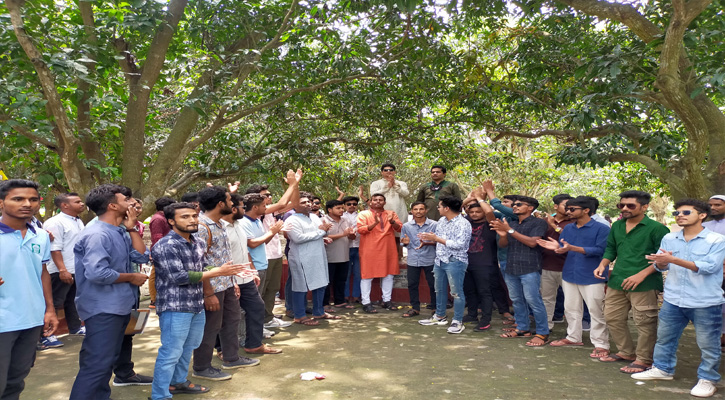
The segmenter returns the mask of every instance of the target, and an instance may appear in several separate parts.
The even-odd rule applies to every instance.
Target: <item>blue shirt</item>
[[[694,262],[698,268],[697,273],[688,269],[675,264],[670,264],[666,267],[669,271],[665,282],[663,299],[673,305],[684,308],[703,308],[724,304],[722,285],[723,279],[723,262],[725,258],[725,237],[706,228],[689,241],[685,241],[683,231],[669,233],[663,237],[660,247],[665,250],[672,252],[675,257]],[[655,268],[661,271],[660,267]]]
[[[103,313],[118,315],[128,315],[136,303],[138,290],[133,284],[127,282],[119,283],[114,283],[119,277],[121,273],[133,273],[131,262],[140,264],[149,262],[149,253],[147,249],[142,255],[132,247],[131,240],[124,227],[119,227],[99,220],[81,232],[74,248],[75,262],[76,296],[75,300],[78,313],[81,319],[85,320],[95,315]]]
[[[435,265],[440,265],[441,262],[446,263],[450,263],[452,258],[467,264],[468,262],[468,256],[467,252],[469,247],[472,229],[469,222],[460,214],[450,220],[445,217],[441,217],[436,226],[435,234],[446,241],[445,245],[441,243],[436,243],[436,252]]]
[[[249,240],[250,239],[255,239],[265,235],[266,233],[262,221],[258,219],[253,219],[245,215],[243,219],[240,222]],[[263,243],[254,248],[248,246],[248,250],[254,264],[255,269],[260,271],[268,269],[268,261],[266,251],[266,244]]]
[[[20,232],[0,222],[0,276],[5,282],[0,288],[0,333],[22,330],[32,328],[43,325],[46,308],[41,279],[43,264],[50,260],[50,248],[51,244],[47,232],[28,223],[26,233],[24,238]]]
[[[191,235],[189,242],[174,231],[171,231],[153,246],[151,253],[156,271],[156,312],[160,313],[165,311],[198,313],[204,310],[202,281],[190,283],[189,272],[203,272],[205,267],[204,261],[205,247],[203,242]]]
[[[437,222],[427,218],[423,225],[419,225],[413,220],[407,222],[403,225],[400,233],[401,237],[406,236],[410,239],[410,243],[402,246],[407,247],[407,265],[415,267],[430,266],[434,265],[436,254],[436,246],[429,245],[425,245],[418,249],[421,243],[417,235],[418,233],[429,232],[435,232]]]
[[[595,277],[593,272],[599,265],[606,247],[608,235],[610,230],[609,226],[607,226],[592,219],[580,228],[577,226],[576,222],[566,225],[560,234],[559,241],[564,240],[574,246],[582,247],[586,254],[570,251],[566,253],[566,258],[562,273],[562,279],[572,284],[587,285],[605,283],[606,281]],[[608,276],[608,266],[603,275]]]

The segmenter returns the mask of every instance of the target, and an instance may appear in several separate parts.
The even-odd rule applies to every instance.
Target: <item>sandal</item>
[[[599,361],[604,362],[621,362],[619,361],[626,362],[632,362],[636,360],[633,358],[631,359],[625,358],[616,353],[614,354],[610,354],[600,358]]]
[[[283,350],[270,347],[263,344],[263,345],[257,348],[251,349],[244,348],[244,351],[249,354],[279,354],[283,352]]]
[[[319,321],[312,319],[308,317],[304,317],[300,319],[295,319],[294,322],[300,324],[307,326],[315,326],[319,325]]]
[[[326,313],[321,316],[313,316],[312,318],[317,320],[321,319],[336,320],[342,319],[342,316],[332,315],[328,313]]]
[[[354,306],[348,303],[340,303],[342,304],[337,304],[333,306],[337,308],[353,309],[355,308]]]
[[[324,307],[324,312],[327,313],[336,313],[337,311],[333,308],[329,306],[325,306],[327,307]]]
[[[420,315],[420,313],[419,311],[414,309],[410,309],[410,310],[403,314],[402,313],[402,317],[407,318],[415,316]]]
[[[550,342],[550,346],[556,347],[577,346],[583,346],[583,342],[573,342],[565,338],[558,340]]]
[[[473,330],[473,332],[484,332],[490,329],[491,327],[491,325],[490,324],[483,326],[482,327],[479,323]]]
[[[609,356],[610,352],[608,349],[598,348],[595,347],[594,351],[590,354],[591,359],[592,358],[597,358],[601,359],[601,358]]]
[[[209,392],[210,388],[199,385],[196,385],[188,380],[187,379],[184,383],[176,384],[169,386],[169,391],[172,395],[177,394],[196,394]]]
[[[651,366],[647,366],[642,364],[640,364],[635,361],[631,363],[624,367],[620,368],[620,372],[628,374],[632,374],[636,373],[643,372],[651,368]]]
[[[548,335],[535,334],[533,338],[526,343],[526,346],[533,347],[540,347],[545,345],[549,343],[549,335],[547,334]],[[542,342],[535,342],[536,339],[538,339]]]
[[[529,337],[532,335],[530,331],[523,331],[516,329],[512,331],[509,331],[499,336],[502,338],[514,338]]]
[[[363,311],[367,313],[376,313],[378,312],[371,303],[367,303],[369,304],[363,305]]]

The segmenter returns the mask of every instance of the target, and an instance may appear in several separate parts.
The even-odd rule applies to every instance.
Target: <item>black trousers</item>
[[[36,354],[36,345],[42,332],[42,326],[22,330],[6,332],[0,333],[0,399],[5,400],[17,400],[24,388],[24,380],[29,373],[34,362]]]
[[[238,326],[241,320],[241,311],[240,304],[234,293],[234,287],[215,293],[222,309],[218,311],[205,311],[206,321],[201,345],[193,352],[193,367],[195,371],[201,371],[210,367],[217,335],[219,335],[224,359],[225,362],[232,362],[239,359],[238,350],[239,350],[238,333],[237,334]]]
[[[74,280],[70,285],[60,280],[58,272],[50,274],[54,308],[57,310],[61,309],[64,310],[65,317],[69,331],[72,333],[81,328],[81,322],[76,309],[75,300],[76,292],[75,275],[71,274]]]
[[[325,289],[323,305],[330,305],[330,295],[332,290],[334,298],[334,304],[340,304],[345,303],[345,298],[344,294],[349,265],[349,260],[348,262],[328,263],[329,283]]]
[[[413,309],[417,311],[420,311],[419,287],[421,274],[424,274],[430,293],[430,304],[436,305],[435,280],[433,270],[433,266],[419,266],[421,267],[407,265],[407,279],[410,302]]]
[[[495,268],[497,277],[491,281],[491,290],[493,297],[494,304],[496,305],[499,314],[510,313],[510,309],[511,301],[508,294],[507,288],[503,279],[503,276],[499,268]]]
[[[134,335],[124,335],[119,355],[114,365],[114,369],[113,371],[116,377],[125,380],[135,375],[134,364],[132,360],[133,338]]]
[[[248,349],[253,349],[261,346],[263,337],[263,328],[265,317],[265,303],[261,296],[255,283],[252,281],[245,284],[239,285],[240,293],[239,304],[241,308],[245,313],[245,343],[244,347]],[[221,351],[224,355],[224,350]]]
[[[466,272],[464,280],[464,290],[468,311],[468,315],[477,318],[479,305],[482,311],[479,325],[484,326],[489,325],[492,317],[492,311],[494,299],[492,288],[493,285],[498,282],[499,276],[498,266],[489,266],[470,268],[470,266]],[[497,307],[502,307],[497,301]]]

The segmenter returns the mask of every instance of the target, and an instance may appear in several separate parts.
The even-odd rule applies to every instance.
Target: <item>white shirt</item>
[[[265,245],[265,249],[268,260],[277,259],[283,257],[283,250],[281,246],[281,242],[278,234],[274,235],[270,241]],[[271,227],[277,222],[276,218],[270,213],[264,216],[262,222],[265,232],[269,232]]]
[[[84,228],[84,224],[80,219],[61,212],[61,213],[47,220],[43,227],[53,233],[54,239],[51,243],[50,251],[60,251],[67,271],[74,275],[75,271],[75,264],[74,247],[78,239],[79,234]],[[59,273],[58,268],[52,260],[47,265],[48,273]]]
[[[360,235],[357,231],[357,222],[358,212],[350,213],[346,211],[342,214],[342,218],[350,223],[350,226],[352,226],[356,234],[355,240],[350,241],[349,248],[359,248],[360,242]]]
[[[372,183],[370,187],[370,194],[371,196],[377,193],[384,194],[386,201],[384,208],[386,210],[391,210],[395,212],[402,223],[408,220],[408,210],[405,198],[410,194],[406,183],[395,179],[395,183],[391,188],[388,181],[383,178]]]
[[[250,263],[249,258],[247,244],[247,236],[243,228],[242,228],[239,219],[232,224],[223,219],[221,221],[226,231],[231,251],[232,261],[235,264],[239,264]],[[249,283],[254,279],[252,275],[242,278],[238,276],[234,276],[234,282],[239,285]]]
[[[714,219],[703,223],[703,226],[709,229],[714,232],[718,233],[722,235],[725,235],[725,218],[718,220],[714,220]]]

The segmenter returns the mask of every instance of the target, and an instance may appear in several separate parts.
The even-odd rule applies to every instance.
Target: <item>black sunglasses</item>
[[[395,169],[385,168],[387,169],[382,169],[383,172],[390,172],[395,171]]]
[[[320,201],[314,201],[313,204],[318,205],[322,204],[321,203]]]
[[[619,209],[623,209],[626,208],[632,210],[636,209],[638,205],[634,204],[628,203],[629,204],[619,203],[615,206]]]
[[[684,210],[682,211],[674,211],[672,212],[672,216],[676,217],[680,215],[688,216],[694,212],[693,210]]]
[[[514,202],[516,203],[513,203],[514,208],[515,207],[530,206],[528,203],[518,202]]]
[[[346,206],[356,206],[359,204],[357,203],[345,203]]]
[[[582,209],[582,207],[578,207],[570,206],[572,207],[567,206],[566,208],[565,206],[565,210],[568,212],[574,212],[575,210]]]

